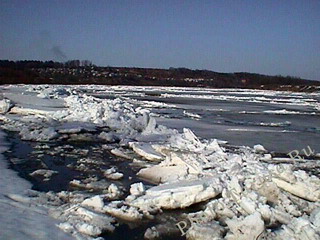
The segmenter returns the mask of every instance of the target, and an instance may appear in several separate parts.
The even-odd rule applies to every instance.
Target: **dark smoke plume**
[[[56,46],[54,46],[50,49],[51,51],[55,56],[57,58],[61,60],[66,60],[67,58],[66,54],[62,51],[60,46],[54,45]]]

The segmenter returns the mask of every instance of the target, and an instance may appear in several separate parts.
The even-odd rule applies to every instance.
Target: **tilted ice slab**
[[[148,189],[143,196],[139,197],[131,202],[130,205],[141,209],[158,208],[167,209],[184,208],[196,203],[200,202],[205,201],[218,195],[222,190],[221,184],[218,179],[212,178],[207,178],[191,181],[186,180],[173,183],[165,184]]]
[[[130,143],[130,146],[133,150],[135,152],[139,155],[143,157],[148,160],[153,161],[159,161],[163,160],[164,157],[153,149],[152,145],[147,143],[138,143],[132,142],[134,143]]]

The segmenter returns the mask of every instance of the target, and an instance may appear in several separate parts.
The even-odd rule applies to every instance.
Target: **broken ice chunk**
[[[255,145],[253,146],[255,147],[253,147],[255,151],[255,153],[267,153],[267,150],[264,148],[265,147],[259,144]]]
[[[133,195],[138,196],[142,195],[145,191],[145,188],[142,182],[138,182],[140,183],[135,183],[131,185],[130,190],[130,194]]]
[[[212,178],[205,178],[199,180],[189,181],[185,180],[173,183],[165,184],[148,189],[144,195],[131,202],[130,205],[138,207],[142,209],[147,209],[151,207],[167,209],[184,208],[196,203],[202,202],[214,197],[221,193],[222,189],[221,183],[218,179]]]
[[[102,232],[100,228],[87,223],[79,223],[75,225],[76,229],[81,233],[85,234],[86,235],[93,236],[97,236],[101,234]]]
[[[225,231],[224,228],[214,221],[211,222],[203,224],[193,223],[191,227],[187,232],[186,236],[188,240],[218,240],[223,239],[223,235]]]
[[[140,220],[143,218],[143,214],[140,213],[137,208],[130,206],[124,205],[123,202],[119,201],[114,201],[107,205],[103,208],[103,211],[117,218],[128,221],[135,221]]]
[[[131,160],[133,158],[129,156],[124,149],[120,148],[115,148],[111,150],[111,153],[116,156],[127,159]]]
[[[158,184],[161,183],[172,182],[184,177],[188,175],[188,168],[185,166],[161,166],[158,165],[147,168],[144,168],[140,170],[136,175],[150,182]]]
[[[11,101],[7,99],[2,99],[4,100],[0,100],[0,114],[4,114],[7,113],[12,106],[12,105]]]
[[[108,169],[104,172],[104,176],[109,179],[114,180],[118,180],[122,178],[123,177],[123,173],[117,172],[116,168],[115,167],[111,167],[113,168]]]
[[[130,147],[139,155],[143,157],[148,160],[153,161],[161,161],[164,157],[159,153],[155,151],[151,144],[147,143],[138,143],[132,142],[131,144],[130,142]]]
[[[256,212],[248,216],[241,220],[236,218],[226,220],[227,225],[230,229],[231,233],[229,232],[226,237],[226,239],[231,240],[255,240],[263,233],[264,229],[264,222],[261,217],[260,213]]]
[[[46,182],[47,181],[48,181],[53,175],[59,173],[56,171],[45,169],[39,169],[37,170],[33,171],[35,172],[30,173],[30,176],[34,177],[37,176],[42,176]]]
[[[114,133],[108,132],[109,133],[105,132],[101,132],[98,137],[99,138],[106,141],[106,142],[113,143],[119,141],[119,139]]]
[[[320,200],[320,179],[315,176],[309,177],[305,171],[300,170],[292,172],[290,168],[285,168],[285,170],[280,173],[276,174],[272,177],[272,181],[275,182],[278,187],[292,194],[304,199],[315,202]]]
[[[102,197],[98,195],[90,198],[85,199],[81,204],[81,205],[90,207],[94,209],[99,211],[99,210],[101,211],[104,206],[104,202]]]
[[[33,141],[46,142],[58,137],[59,135],[52,126],[48,128],[46,128],[38,130],[34,130],[26,128],[24,128],[20,131],[20,135],[23,140],[29,140]]]

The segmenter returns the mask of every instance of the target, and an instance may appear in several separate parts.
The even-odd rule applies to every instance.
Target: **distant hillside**
[[[227,88],[241,88],[270,89],[300,91],[312,91],[319,90],[320,82],[308,80],[287,76],[270,76],[258,74],[242,72],[234,73],[222,73],[206,70],[193,70],[185,68],[154,69],[148,68],[105,67],[94,66],[90,61],[83,61],[75,60],[64,63],[49,61],[44,62],[40,61],[16,61],[0,60],[0,84],[16,84],[20,83],[27,84],[91,84],[114,85],[134,85],[157,86],[173,86],[196,87]]]

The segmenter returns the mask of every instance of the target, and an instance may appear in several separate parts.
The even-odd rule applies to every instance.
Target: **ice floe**
[[[37,170],[36,170],[29,175],[33,177],[38,176],[40,176],[44,178],[44,181],[48,181],[53,175],[59,173],[56,171],[45,169],[39,169]]]

